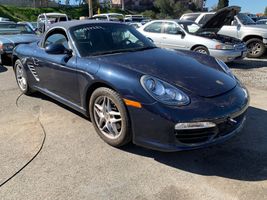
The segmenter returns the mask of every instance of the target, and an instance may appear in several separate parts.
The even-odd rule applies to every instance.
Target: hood
[[[18,44],[24,44],[34,42],[39,40],[40,38],[39,36],[32,34],[20,34],[18,35],[5,35],[1,36],[0,34],[0,42],[5,43],[12,43],[17,45]]]
[[[236,86],[236,81],[224,72],[219,66],[213,57],[189,51],[175,51],[157,48],[148,50],[126,53],[101,56],[97,59],[104,64],[124,67],[133,70],[140,72],[143,75],[151,75],[172,84],[185,91],[189,91],[197,95],[204,97],[213,97],[224,93],[230,90]]]
[[[230,25],[232,20],[234,20],[234,16],[238,14],[240,12],[241,8],[237,6],[231,6],[219,10],[205,23],[201,26],[201,28],[196,32],[203,32],[211,30],[217,33],[223,26],[228,24]]]

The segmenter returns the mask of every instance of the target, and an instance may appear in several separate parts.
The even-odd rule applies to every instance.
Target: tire
[[[32,92],[31,88],[29,86],[27,76],[24,65],[22,63],[19,59],[17,60],[16,61],[14,66],[15,76],[16,80],[19,88],[22,93],[28,95],[30,95]]]
[[[207,48],[203,46],[199,46],[195,48],[194,47],[193,51],[196,52],[208,55],[210,54]]]
[[[89,105],[90,117],[94,127],[99,136],[108,144],[115,147],[119,147],[124,145],[131,141],[130,123],[127,111],[123,101],[118,93],[108,88],[102,87],[95,90],[92,95],[90,99]]]
[[[247,57],[252,58],[258,58],[262,56],[264,54],[265,50],[265,46],[262,41],[261,39],[255,38],[251,38],[253,39],[249,39],[246,43],[247,49],[248,47],[248,52]]]

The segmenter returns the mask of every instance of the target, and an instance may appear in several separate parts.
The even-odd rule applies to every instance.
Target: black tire
[[[208,49],[206,47],[202,46],[199,46],[193,49],[194,53],[195,52],[201,53],[207,55],[209,55],[210,54]]]
[[[257,38],[253,38],[246,41],[246,45],[248,49],[248,52],[247,57],[252,58],[258,58],[262,56],[264,54],[265,50],[266,49],[264,44],[262,40]]]
[[[118,93],[108,88],[102,87],[95,90],[92,95],[90,99],[89,106],[90,117],[96,131],[101,138],[107,143],[115,147],[119,147],[124,145],[131,141],[131,135],[130,122],[126,108],[122,99]],[[122,121],[116,123],[115,125],[110,121],[115,119],[115,116]],[[106,110],[112,111],[114,114],[119,112],[120,116],[116,115],[113,116],[108,113],[112,113]],[[110,103],[110,107],[113,109],[105,109],[105,107],[108,108],[108,100]],[[100,120],[103,118],[104,122]],[[101,105],[99,103],[102,101]],[[102,106],[102,112],[101,110],[101,106]],[[103,117],[98,117],[101,115]],[[102,105],[105,104],[105,106]]]
[[[28,95],[32,94],[32,91],[28,83],[27,75],[25,69],[25,68],[21,61],[19,59],[15,61],[14,67],[15,77],[19,88],[22,93],[26,95]],[[20,79],[20,75],[23,76],[24,80]],[[21,70],[23,75],[19,74],[19,70]],[[23,83],[19,82],[22,81]],[[21,85],[23,84],[24,86]]]

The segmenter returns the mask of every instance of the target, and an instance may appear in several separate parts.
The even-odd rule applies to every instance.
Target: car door
[[[162,26],[164,27],[161,39],[162,47],[166,48],[175,49],[186,49],[186,36],[184,31],[174,22],[167,22]]]
[[[41,89],[44,90],[52,95],[57,96],[57,98],[61,98],[64,100],[70,101],[76,104],[80,104],[80,98],[77,81],[76,68],[76,55],[56,54],[50,54],[45,51],[46,47],[52,44],[62,44],[65,48],[70,49],[69,41],[67,36],[64,30],[60,29],[54,29],[47,33],[44,39],[35,53],[37,56],[33,59],[33,63],[35,67],[40,80]]]
[[[147,38],[152,39],[155,45],[161,47],[162,44],[161,43],[162,34],[163,22],[159,21],[155,21],[157,22],[153,22],[149,24],[143,29],[144,33],[144,34]]]
[[[231,23],[231,25],[224,25],[220,30],[218,33],[224,35],[231,36],[229,37],[239,38],[239,32],[240,32],[242,27],[240,23],[238,21],[236,17],[235,18]]]

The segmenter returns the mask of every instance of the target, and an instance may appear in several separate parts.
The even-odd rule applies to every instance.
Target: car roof
[[[38,16],[40,16],[44,15],[49,16],[68,16],[66,14],[62,13],[43,13]]]
[[[154,20],[149,22],[158,22],[156,21],[161,22],[173,22],[180,23],[187,22],[191,22],[195,23],[195,22],[190,20],[186,20],[172,19],[163,19],[159,20]]]
[[[71,21],[60,22],[52,24],[52,26],[48,29],[51,29],[55,27],[65,28],[63,29],[67,30],[73,27],[82,25],[91,24],[123,24],[120,22],[107,21],[95,20],[73,20]]]
[[[192,13],[186,13],[181,16],[184,16],[194,14],[214,14],[217,12],[194,12]]]
[[[117,13],[105,13],[101,14],[97,14],[92,17],[101,16],[114,15],[122,15],[123,17],[123,14]]]

